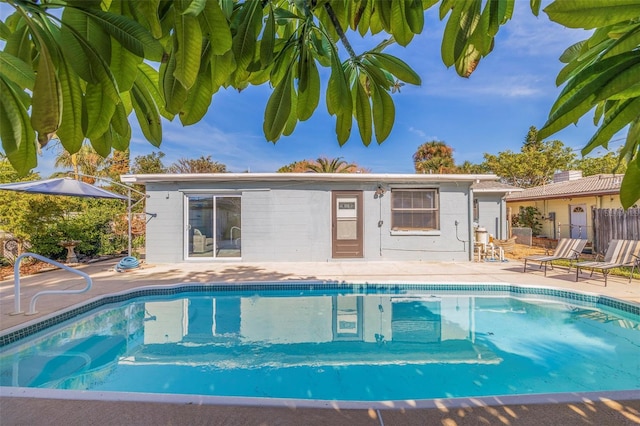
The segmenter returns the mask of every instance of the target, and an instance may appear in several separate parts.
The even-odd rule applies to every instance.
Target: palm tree
[[[96,152],[89,144],[83,144],[79,151],[73,154],[69,154],[69,152],[63,149],[55,160],[54,166],[68,169],[72,169],[75,179],[79,181],[80,175],[99,176],[104,173],[104,170],[107,165],[107,160]],[[89,183],[94,183],[95,179],[87,177],[81,179]]]
[[[453,157],[453,149],[444,142],[433,140],[435,141],[426,142],[419,146],[416,152],[413,156],[414,166],[417,173],[452,173],[455,169],[455,165]]]
[[[312,162],[307,165],[307,170],[312,172],[319,173],[352,173],[357,171],[358,167],[355,163],[348,163],[340,157],[330,159],[326,157],[321,157]]]

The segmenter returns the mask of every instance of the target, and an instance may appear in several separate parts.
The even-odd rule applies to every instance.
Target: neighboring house
[[[473,186],[497,180],[496,175],[383,174],[262,173],[224,173],[220,174],[179,174],[123,175],[121,181],[146,185],[146,211],[155,214],[146,225],[146,260],[153,263],[167,263],[189,261],[231,260],[252,262],[271,261],[329,261],[333,259],[452,261],[471,260],[473,255],[474,206],[478,206],[481,220],[489,224],[506,222],[505,189],[482,190],[475,203]],[[504,226],[496,226],[496,237],[504,236]]]
[[[555,239],[566,237],[586,239],[593,242],[592,215],[592,209],[596,208],[617,209],[622,208],[619,195],[623,174],[604,174],[582,177],[581,171],[568,171],[554,174],[554,182],[550,184],[526,189],[518,193],[513,193],[507,196],[507,205],[513,215],[517,215],[520,209],[529,206],[537,208],[543,216],[542,236]]]

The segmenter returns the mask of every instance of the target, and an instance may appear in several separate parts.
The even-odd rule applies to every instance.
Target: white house
[[[122,182],[146,185],[147,198],[146,211],[155,215],[147,223],[146,246],[146,260],[152,263],[166,263],[190,261],[330,261],[336,259],[441,261],[470,261],[473,257],[473,243],[474,223],[484,226],[497,238],[506,238],[506,205],[504,198],[514,187],[500,187],[495,175],[473,174],[340,174],[305,173],[222,173],[218,174],[169,174],[123,175]],[[480,191],[474,194],[474,184]]]

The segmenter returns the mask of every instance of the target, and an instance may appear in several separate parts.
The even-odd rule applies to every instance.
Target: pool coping
[[[292,408],[318,408],[346,410],[351,409],[401,410],[424,409],[451,409],[467,407],[486,407],[521,404],[530,405],[565,403],[575,403],[607,399],[614,400],[640,400],[640,390],[627,390],[580,392],[508,395],[410,400],[366,401],[352,401],[245,397],[150,393],[134,392],[89,391],[0,386],[0,395],[4,398],[40,398],[83,401],[142,402],[165,404],[193,405]]]

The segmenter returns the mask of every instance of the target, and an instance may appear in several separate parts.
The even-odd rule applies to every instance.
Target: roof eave
[[[478,181],[492,181],[497,180],[497,176],[492,174],[403,174],[337,173],[220,173],[206,174],[135,174],[121,175],[121,182],[140,184],[144,185],[148,183],[191,182],[226,182],[230,181],[237,182],[243,181],[248,182],[258,181],[267,182],[297,181],[318,182],[376,182],[380,183],[391,182],[395,183],[448,182],[459,182],[472,183]]]

